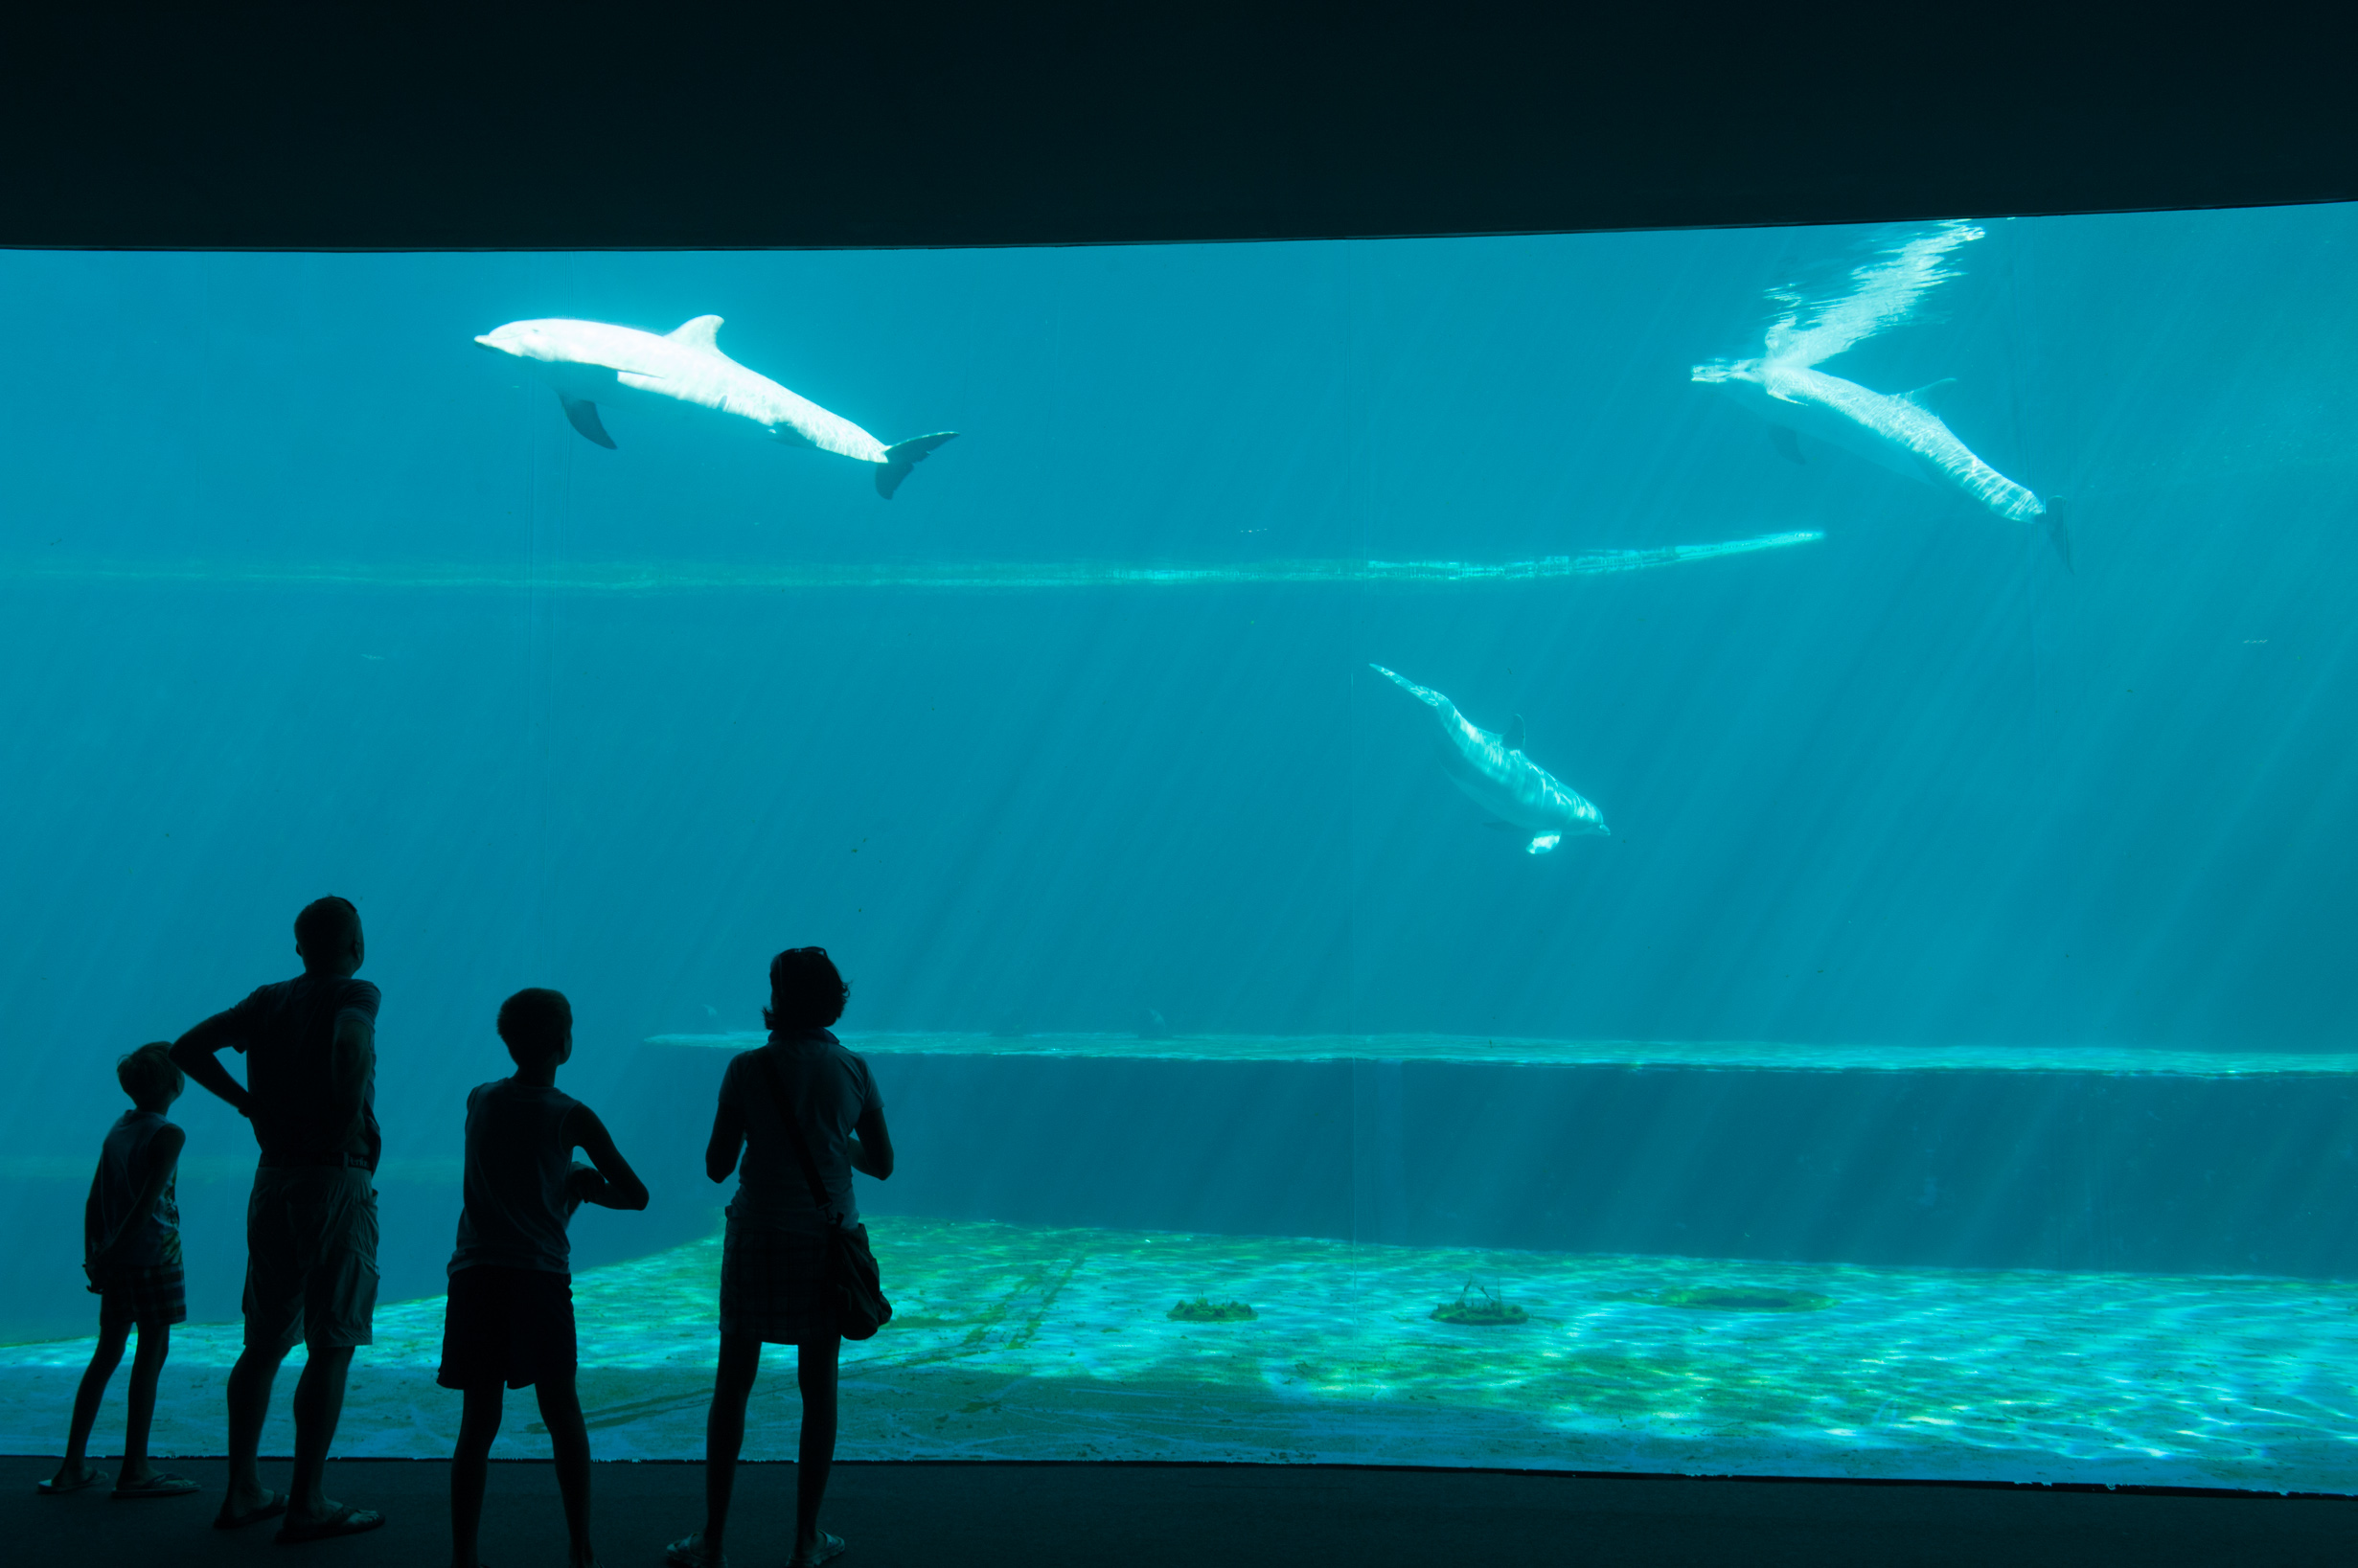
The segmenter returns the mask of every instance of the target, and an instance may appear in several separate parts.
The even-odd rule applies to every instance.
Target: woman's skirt
[[[837,1335],[826,1277],[827,1238],[824,1234],[797,1234],[730,1217],[724,1234],[719,1329],[723,1335],[754,1338],[768,1343],[796,1345],[824,1343]]]

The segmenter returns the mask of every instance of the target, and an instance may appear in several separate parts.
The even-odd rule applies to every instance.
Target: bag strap
[[[833,1227],[840,1228],[840,1221],[828,1195],[813,1156],[802,1135],[794,1104],[789,1098],[778,1071],[775,1055],[766,1057],[763,1067],[788,1138],[808,1184],[814,1206]]]

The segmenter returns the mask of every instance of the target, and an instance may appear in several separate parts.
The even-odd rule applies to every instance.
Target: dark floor
[[[2358,1560],[2358,1500],[2063,1492],[2024,1489],[1285,1467],[859,1464],[837,1467],[824,1523],[852,1543],[844,1568],[924,1564],[1151,1567],[1162,1564],[1611,1564],[1874,1565],[1949,1564],[2097,1565],[2347,1564]],[[55,1460],[0,1457],[0,1538],[10,1564],[140,1565],[280,1562],[265,1523],[236,1534],[209,1530],[225,1469],[219,1461],[174,1464],[208,1488],[200,1498],[118,1503],[98,1490],[54,1499],[34,1492]],[[438,1563],[447,1552],[445,1465],[383,1460],[332,1465],[332,1494],[389,1514],[379,1533],[304,1548],[299,1559],[355,1568]],[[684,1464],[614,1464],[596,1467],[597,1546],[612,1568],[655,1568],[665,1542],[695,1526],[700,1511],[701,1466]],[[481,1553],[496,1568],[561,1566],[565,1543],[552,1474],[545,1464],[494,1465]],[[744,1568],[782,1563],[791,1525],[792,1466],[761,1464],[742,1473],[729,1557]],[[265,1464],[265,1482],[285,1483],[286,1464]]]

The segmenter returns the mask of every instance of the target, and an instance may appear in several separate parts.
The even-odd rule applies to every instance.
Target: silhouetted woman
[[[867,1063],[828,1032],[843,1011],[850,989],[822,947],[780,952],[770,964],[769,1042],[732,1060],[725,1073],[705,1164],[715,1183],[738,1170],[740,1185],[727,1210],[720,1307],[720,1356],[707,1430],[707,1517],[702,1530],[672,1544],[666,1558],[675,1568],[703,1568],[720,1563],[746,1406],[765,1343],[795,1345],[802,1405],[793,1568],[826,1561],[844,1550],[842,1538],[818,1531],[819,1510],[831,1468],[837,1425],[837,1359],[840,1341],[823,1277],[830,1215],[817,1208],[784,1119],[790,1109],[817,1169],[836,1223],[858,1224],[851,1178],[855,1170],[881,1180],[890,1176],[895,1162],[880,1098]]]

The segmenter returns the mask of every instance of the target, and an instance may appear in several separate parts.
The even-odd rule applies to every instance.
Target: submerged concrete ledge
[[[844,1034],[852,1049],[877,1055],[1091,1058],[1215,1062],[1415,1062],[1591,1068],[1612,1067],[1792,1073],[2036,1073],[2219,1078],[2358,1075],[2358,1053],[2204,1051],[2111,1046],[1877,1045],[1742,1041],[1565,1040],[1430,1034],[1197,1035],[1152,1039],[1114,1034],[1051,1034],[1014,1035],[949,1032]],[[738,1051],[759,1046],[767,1036],[758,1032],[651,1035],[649,1045]]]
[[[721,591],[931,590],[985,591],[1279,586],[1428,586],[1537,582],[1646,571],[1812,543],[1824,538],[1821,531],[1789,531],[1727,541],[1599,551],[1501,562],[1309,559],[1225,563],[1084,561],[878,562],[857,563],[795,562],[762,565],[702,563],[574,562],[537,571],[522,565],[408,563],[265,564],[231,561],[96,561],[0,560],[0,580],[25,582],[151,583],[217,586],[369,587],[439,591],[521,591],[623,595]]]

